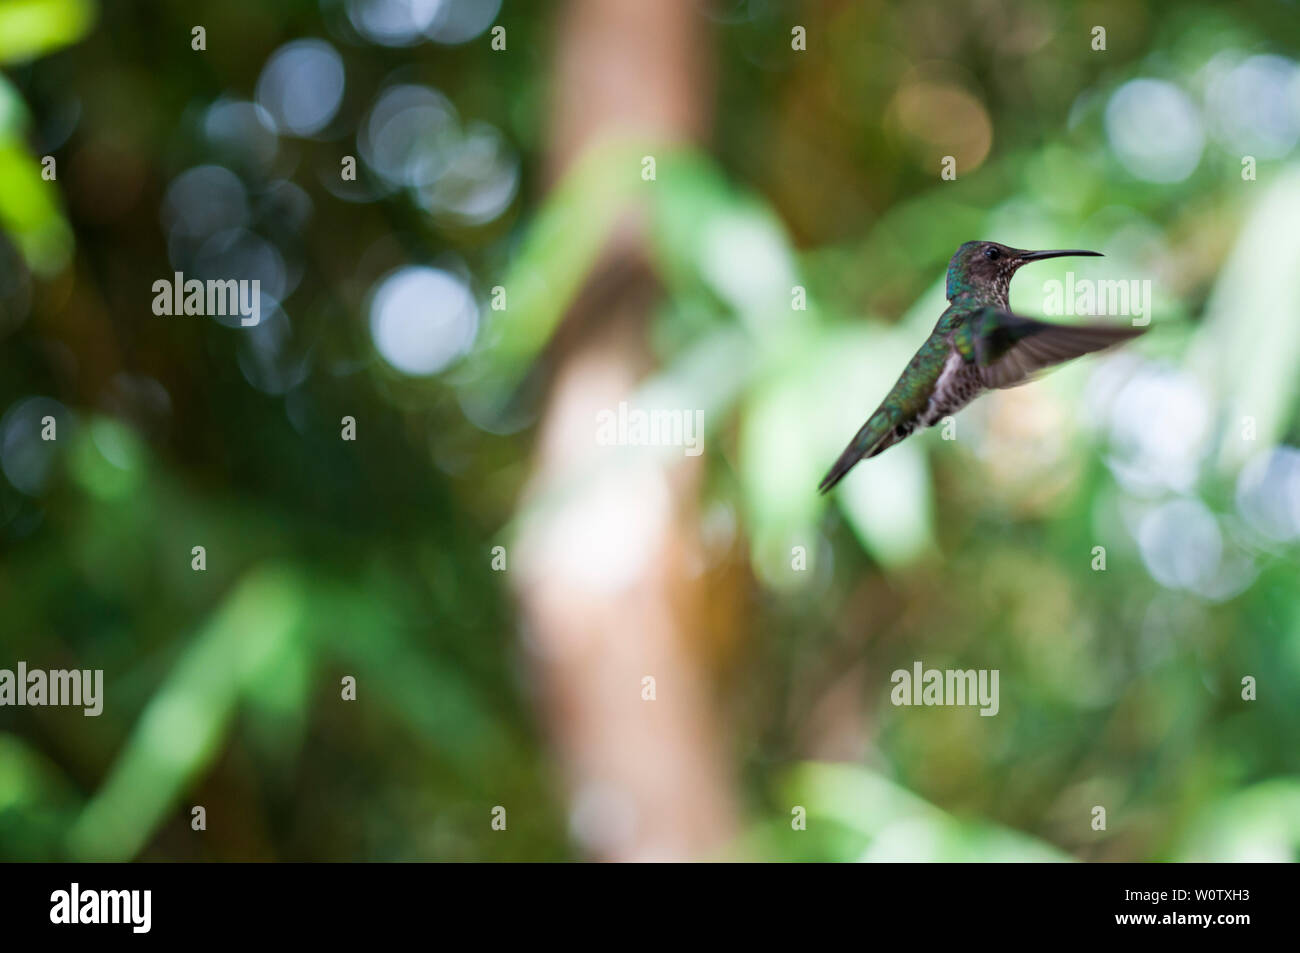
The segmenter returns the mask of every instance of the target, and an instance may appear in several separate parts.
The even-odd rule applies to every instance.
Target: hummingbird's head
[[[989,241],[968,241],[960,246],[950,262],[947,274],[947,297],[951,300],[962,294],[972,295],[980,300],[1006,307],[1010,280],[1018,269],[1028,262],[1063,256],[1101,256],[1097,252],[1071,249],[1066,250],[1028,251]]]

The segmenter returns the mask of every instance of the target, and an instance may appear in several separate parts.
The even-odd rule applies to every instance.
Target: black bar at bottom
[[[865,941],[886,931],[920,937],[1062,937],[1133,934],[1186,940],[1198,936],[1222,943],[1263,931],[1291,935],[1298,881],[1294,865],[704,865],[668,870],[663,865],[595,870],[579,865],[440,865],[436,864],[222,865],[9,864],[0,869],[0,927],[6,939],[147,942],[152,939],[339,941],[409,936],[413,929],[428,938],[495,939],[511,931],[569,937],[620,919],[628,930],[666,938],[683,936],[669,927],[688,924],[702,936],[768,930],[778,921],[798,931],[800,922],[819,934],[838,919]]]

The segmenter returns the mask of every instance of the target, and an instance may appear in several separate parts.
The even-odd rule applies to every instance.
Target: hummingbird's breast
[[[954,347],[945,362],[930,398],[918,419],[919,427],[932,426],[946,416],[954,414],[972,401],[985,388],[974,365],[967,362]]]

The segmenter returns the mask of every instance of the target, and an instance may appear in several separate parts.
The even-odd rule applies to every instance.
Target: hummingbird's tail
[[[819,491],[824,494],[838,484],[859,461],[876,455],[902,438],[895,430],[892,416],[884,408],[880,408],[869,418],[830,469],[819,485]]]

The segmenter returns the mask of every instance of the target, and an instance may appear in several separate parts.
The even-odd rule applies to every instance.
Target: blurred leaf
[[[0,62],[12,62],[31,59],[78,41],[88,32],[95,19],[95,7],[91,0],[0,0]]]
[[[1224,799],[1208,808],[1188,826],[1186,838],[1175,859],[1188,862],[1234,863],[1239,862],[1270,862],[1293,863],[1300,861],[1300,780],[1280,779],[1259,784]]]
[[[932,490],[929,463],[924,450],[918,444],[908,441],[891,448],[888,452],[862,464],[839,486],[840,504],[864,548],[885,567],[895,568],[911,563],[932,545]]]
[[[11,235],[32,269],[40,275],[48,276],[61,270],[71,254],[73,242],[72,232],[59,210],[55,183],[42,179],[40,163],[27,153],[22,143],[14,139],[0,139],[0,181],[6,184],[0,191],[0,227]]]
[[[19,92],[4,75],[0,73],[0,139],[18,139],[30,125],[31,117],[28,109]]]
[[[318,592],[314,607],[314,637],[358,679],[358,701],[364,691],[369,701],[388,710],[394,719],[404,723],[431,749],[450,760],[465,777],[474,777],[484,759],[493,760],[511,751],[509,734],[493,719],[490,707],[475,689],[472,680],[445,659],[431,658],[425,650],[424,630],[394,610],[399,601],[395,593],[381,600],[372,589],[360,594],[337,588]]]
[[[784,800],[807,808],[809,828],[828,820],[860,835],[867,845],[858,859],[873,862],[1030,862],[1065,861],[1072,859],[1052,846],[1025,835],[986,823],[960,820],[876,774],[857,766],[807,763],[793,771],[781,795]]]
[[[96,415],[87,425],[88,436],[73,445],[74,477],[87,492],[105,501],[121,499],[139,491],[146,478],[148,464],[146,451],[138,435],[127,425],[115,418]]]
[[[701,282],[702,223],[724,214],[735,206],[731,186],[722,171],[711,158],[693,150],[682,150],[659,158],[657,165],[653,225],[651,236],[656,257],[665,275],[679,290]]]
[[[4,860],[48,861],[62,854],[61,842],[69,822],[69,816],[78,806],[74,789],[57,765],[23,739],[13,735],[0,733],[0,844],[4,844]]]
[[[55,765],[21,738],[0,732],[0,814],[14,810],[25,810],[34,805],[56,798],[66,798],[70,791],[66,780],[58,771]]]
[[[1213,388],[1225,406],[1220,462],[1227,471],[1233,472],[1260,446],[1277,442],[1284,434],[1300,391],[1300,298],[1296,294],[1294,278],[1300,270],[1300,232],[1294,224],[1300,217],[1300,169],[1293,168],[1273,184],[1255,202],[1218,277],[1206,309],[1206,318],[1188,354],[1188,361]],[[1243,418],[1254,418],[1258,442],[1242,439]],[[1253,188],[1255,183],[1237,183],[1241,189]]]
[[[811,556],[817,549],[811,545],[814,524],[821,505],[816,489],[825,465],[815,437],[815,419],[823,412],[818,403],[819,394],[806,386],[810,375],[816,374],[816,352],[807,352],[787,355],[790,365],[784,373],[768,373],[752,390],[741,417],[739,444],[741,483],[755,566],[767,582],[778,585],[788,579],[792,546],[802,545]]]
[[[216,758],[229,720],[243,691],[250,686],[264,687],[267,667],[274,664],[284,650],[284,643],[296,638],[305,615],[304,588],[294,573],[281,569],[261,569],[247,577],[201,631],[145,709],[135,729],[104,784],[84,810],[69,834],[71,852],[82,859],[123,861],[134,857],[188,786]]]
[[[507,293],[507,309],[488,313],[491,319],[484,332],[482,346],[472,355],[467,373],[472,391],[482,391],[498,400],[516,386],[549,339],[611,239],[617,223],[631,211],[631,200],[656,184],[640,180],[640,161],[645,149],[624,141],[612,141],[596,146],[582,156],[546,197],[501,282]]]
[[[768,204],[757,195],[733,189],[722,170],[710,156],[692,149],[669,153],[659,164],[659,176],[654,193],[654,227],[651,234],[657,262],[678,294],[706,287],[751,333],[765,351],[784,358],[786,346],[801,343],[816,312],[815,304],[805,299],[804,308],[793,308],[793,291],[799,284],[792,245],[782,222]]]

